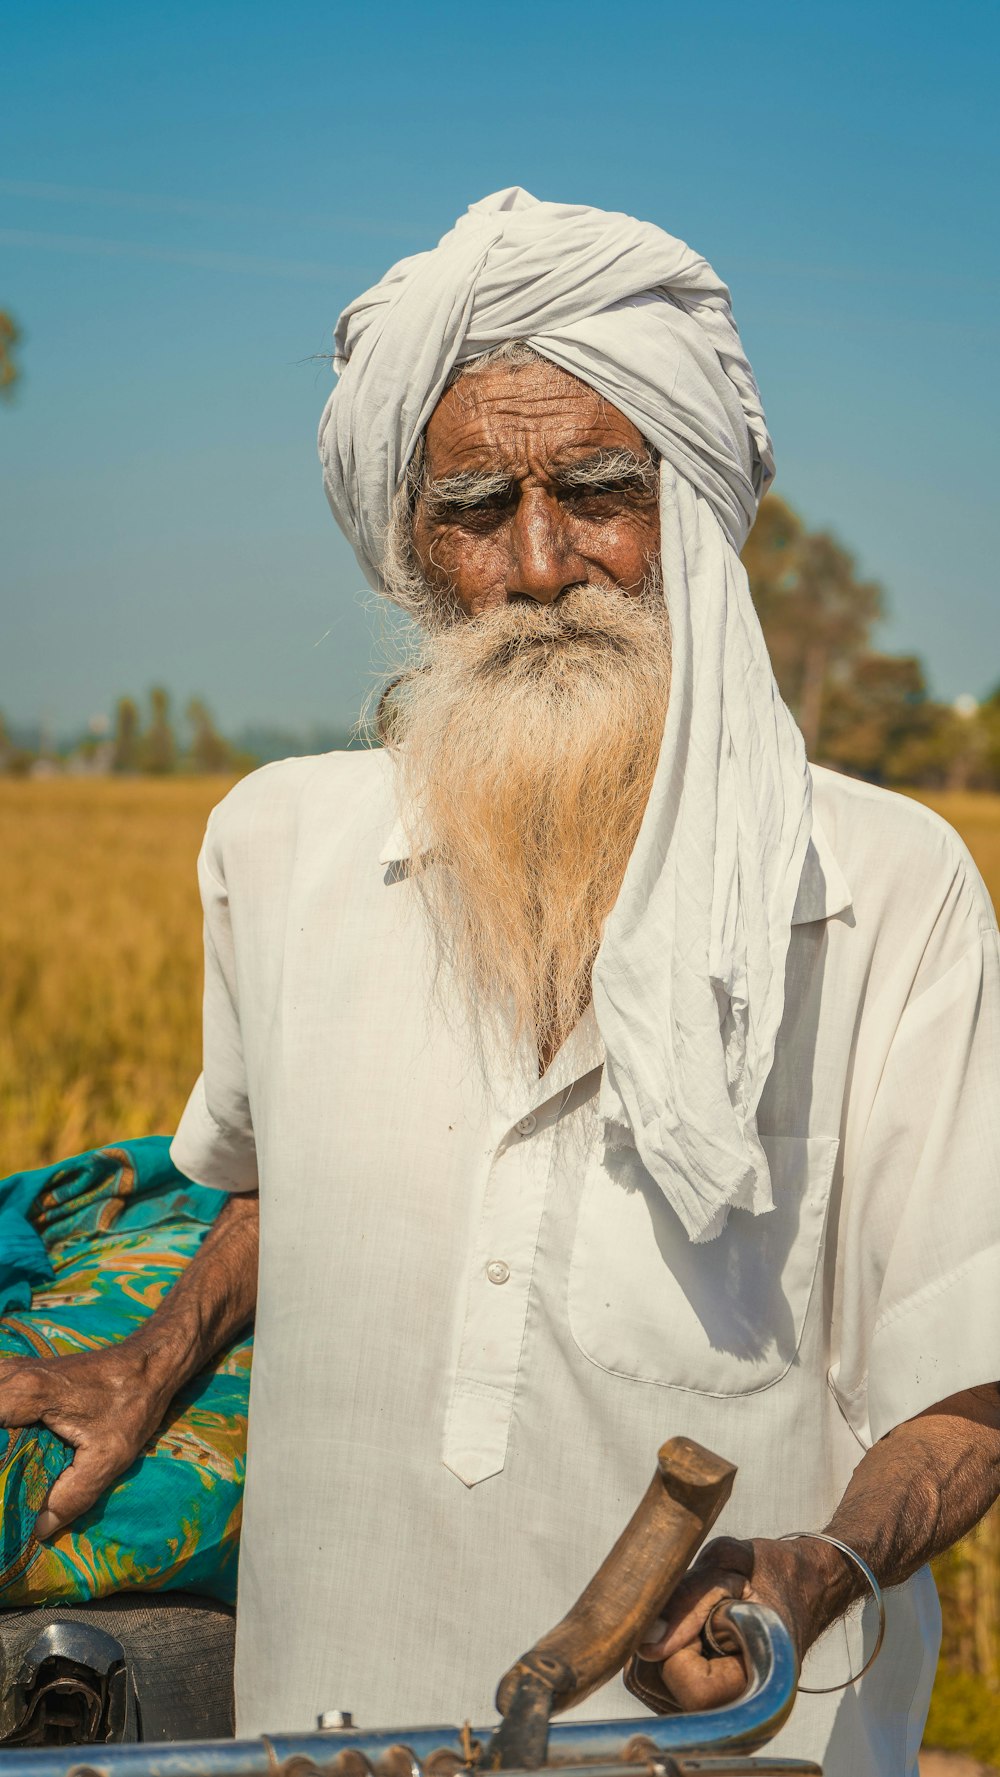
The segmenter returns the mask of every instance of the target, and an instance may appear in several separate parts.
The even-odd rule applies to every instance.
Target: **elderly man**
[[[349,1706],[366,1725],[489,1716],[496,1677],[574,1598],[622,1526],[665,1435],[684,1432],[740,1465],[724,1531],[692,1570],[644,1649],[683,1708],[706,1707],[740,1692],[739,1660],[710,1657],[701,1630],[715,1601],[734,1592],[770,1602],[792,1627],[808,1684],[777,1749],[822,1759],[831,1777],[913,1772],[935,1663],[939,1615],[927,1561],[975,1523],[1000,1486],[1000,1174],[994,1087],[1000,1043],[996,920],[956,835],[916,804],[808,767],[799,735],[777,692],[737,554],[772,471],[769,435],[724,288],[704,260],[653,225],[509,191],[477,203],[435,250],[402,262],[340,317],[335,390],[319,433],[328,496],[369,578],[419,622],[420,649],[384,707],[385,750],[285,761],[244,780],[213,815],[200,864],[206,927],[205,1066],[172,1148],[182,1171],[235,1197],[149,1330],[101,1359],[38,1377],[36,1405],[79,1449],[49,1501],[48,1528],[80,1509],[141,1444],[176,1387],[253,1309],[258,1188],[260,1268],[236,1664],[240,1731],[310,1725],[324,1706]],[[888,1589],[886,1647],[862,1682],[876,1611],[853,1550]],[[618,1684],[585,1705],[592,1715],[635,1711]]]

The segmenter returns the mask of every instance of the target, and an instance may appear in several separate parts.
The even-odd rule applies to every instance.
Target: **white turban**
[[[593,971],[594,1005],[606,1052],[601,1107],[610,1146],[632,1143],[694,1241],[715,1237],[733,1207],[760,1213],[772,1208],[769,1170],[755,1122],[784,1006],[784,972],[794,904],[811,829],[810,783],[802,739],[778,692],[738,554],[774,468],[759,392],[733,320],[728,291],[704,259],[661,229],[623,214],[543,202],[515,187],[475,203],[435,249],[401,261],[342,313],[335,333],[338,382],[321,419],[319,445],[329,501],[371,583],[376,586],[392,498],[453,368],[506,340],[521,340],[601,393],[632,421],[661,456],[661,557],[673,652],[671,692],[660,756],[643,823]]]

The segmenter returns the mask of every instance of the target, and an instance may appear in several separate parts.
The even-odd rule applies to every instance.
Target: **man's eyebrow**
[[[600,448],[584,457],[553,465],[549,476],[553,486],[561,490],[607,490],[638,486],[651,495],[656,492],[659,461],[649,450],[640,455],[628,447]],[[419,494],[429,518],[445,518],[488,502],[514,497],[516,481],[506,471],[483,468],[460,471],[425,482]]]
[[[420,498],[429,517],[439,517],[469,509],[489,500],[495,500],[513,493],[513,479],[503,471],[483,469],[461,471],[425,482],[420,491]]]
[[[628,447],[615,447],[608,449],[601,449],[586,456],[554,466],[552,470],[552,481],[558,487],[564,489],[610,489],[639,485],[651,494],[656,491],[659,462],[649,450],[640,455]]]

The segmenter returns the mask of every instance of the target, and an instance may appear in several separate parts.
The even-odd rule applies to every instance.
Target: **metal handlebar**
[[[330,1777],[474,1777],[491,1769],[484,1756],[494,1730],[445,1727],[402,1728],[365,1734],[352,1727],[267,1736],[250,1741],[108,1744],[86,1748],[62,1747],[0,1750],[0,1777],[274,1777],[278,1766],[291,1767],[288,1777],[307,1777],[311,1771]],[[554,1722],[549,1730],[548,1764],[567,1777],[578,1771],[589,1777],[650,1770],[664,1756],[689,1753],[742,1757],[757,1750],[778,1731],[792,1709],[799,1668],[790,1635],[778,1615],[764,1607],[735,1601],[723,1613],[738,1641],[749,1676],[747,1688],[736,1702],[709,1712],[612,1720]]]

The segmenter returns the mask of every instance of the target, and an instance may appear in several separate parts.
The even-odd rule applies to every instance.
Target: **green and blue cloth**
[[[35,1519],[53,1481],[72,1460],[72,1448],[42,1425],[0,1434],[0,1608],[52,1602],[81,1602],[122,1591],[182,1589],[234,1602],[244,1474],[252,1335],[237,1341],[178,1394],[153,1441],[87,1512],[47,1543],[33,1537]],[[194,1254],[227,1199],[227,1194],[190,1182],[171,1165],[168,1138],[150,1137],[101,1148],[0,1181],[0,1360],[88,1352],[121,1340],[151,1315]]]

